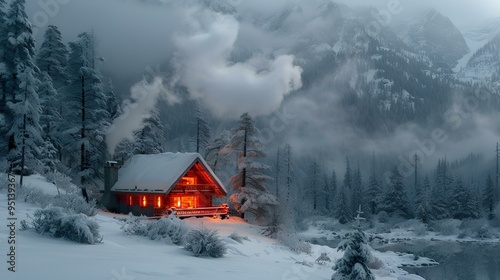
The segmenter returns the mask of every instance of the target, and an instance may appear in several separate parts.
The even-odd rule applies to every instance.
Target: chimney
[[[118,180],[118,171],[120,167],[116,161],[107,161],[104,170],[104,191],[103,196],[101,200],[101,204],[111,211],[115,209],[117,205],[116,197],[111,193],[111,189]]]

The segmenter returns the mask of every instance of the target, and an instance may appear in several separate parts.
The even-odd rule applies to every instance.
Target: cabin
[[[214,197],[223,197],[227,195],[226,189],[199,153],[162,153],[149,155],[135,155],[125,162],[121,168],[114,161],[108,161],[105,168],[105,183],[104,194],[101,202],[110,211],[119,213],[150,216],[159,216],[174,214],[179,217],[204,216],[218,216],[224,218],[228,213],[228,207],[225,203],[217,207],[212,204]]]

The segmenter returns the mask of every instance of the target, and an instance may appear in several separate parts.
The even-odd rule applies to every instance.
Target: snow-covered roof
[[[114,185],[111,190],[115,192],[128,192],[132,191],[154,193],[169,193],[183,175],[184,176],[197,162],[201,163],[206,170],[210,175],[215,183],[219,186],[225,195],[227,192],[223,185],[199,153],[162,153],[161,154],[141,155],[135,155],[125,162],[123,166],[119,171],[118,181]]]

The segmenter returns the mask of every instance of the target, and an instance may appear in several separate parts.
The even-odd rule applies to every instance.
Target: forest
[[[469,128],[472,115],[497,116],[500,106],[498,94],[488,88],[457,80],[446,71],[434,68],[431,63],[395,51],[406,47],[402,45],[387,49],[381,39],[361,38],[366,44],[366,49],[340,51],[310,64],[302,63],[302,85],[286,97],[275,113],[253,116],[251,112],[241,114],[239,118],[217,119],[202,101],[187,98],[189,88],[178,84],[173,90],[186,100],[182,102],[173,102],[159,98],[140,118],[140,123],[131,136],[119,139],[111,149],[108,140],[116,129],[117,120],[125,118],[141,103],[140,90],[157,85],[166,86],[167,82],[157,81],[154,73],[145,73],[144,78],[136,87],[138,94],[128,99],[126,93],[116,93],[113,76],[102,74],[101,65],[106,59],[100,56],[96,36],[93,30],[83,31],[76,41],[66,43],[57,25],[48,25],[39,46],[35,42],[32,26],[26,13],[24,0],[14,0],[8,5],[0,0],[0,129],[1,133],[0,146],[3,171],[9,170],[23,177],[35,173],[42,174],[55,183],[71,181],[82,188],[84,195],[97,200],[103,184],[103,166],[108,159],[122,163],[133,155],[169,152],[196,152],[202,154],[215,172],[230,189],[230,202],[235,212],[252,214],[259,222],[295,225],[307,216],[322,215],[336,218],[342,223],[352,222],[360,206],[368,216],[378,215],[420,220],[425,223],[447,218],[472,219],[500,217],[499,146],[484,147],[490,154],[477,153],[474,149],[449,158],[434,151],[451,143],[443,138],[460,139]],[[418,136],[439,134],[432,143],[421,140],[414,151],[360,147],[365,137],[384,144],[384,137],[397,139],[400,127],[418,125]],[[312,100],[326,106],[318,109],[322,114],[320,123],[297,108],[302,100]],[[341,77],[369,71],[374,66],[377,70],[372,81],[357,80],[354,84]],[[340,112],[329,107],[333,90],[338,94],[334,104],[344,109]],[[454,110],[458,96],[466,100],[464,109]],[[488,95],[488,101],[476,105],[466,102]],[[164,76],[173,76],[171,66],[165,66]],[[339,129],[339,124],[350,129],[342,141],[338,141],[346,131]],[[329,142],[329,135],[335,135],[336,140]],[[286,108],[292,108],[292,114],[287,115]],[[308,141],[324,137],[326,141]],[[406,89],[414,95],[405,96]]]

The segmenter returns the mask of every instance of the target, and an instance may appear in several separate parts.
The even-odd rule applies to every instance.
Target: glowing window
[[[142,196],[142,204],[140,204],[144,207],[148,206],[147,205],[147,200],[146,196]]]
[[[133,196],[129,195],[129,206],[132,206],[132,201],[133,203],[132,197]]]
[[[178,208],[196,208],[197,206],[197,197],[195,196],[178,196],[180,197],[175,197],[173,198],[174,202],[174,206]]]
[[[195,183],[195,177],[182,177],[181,184],[192,185],[196,184]]]
[[[159,195],[157,198],[157,207],[160,208],[161,208],[161,198]]]

